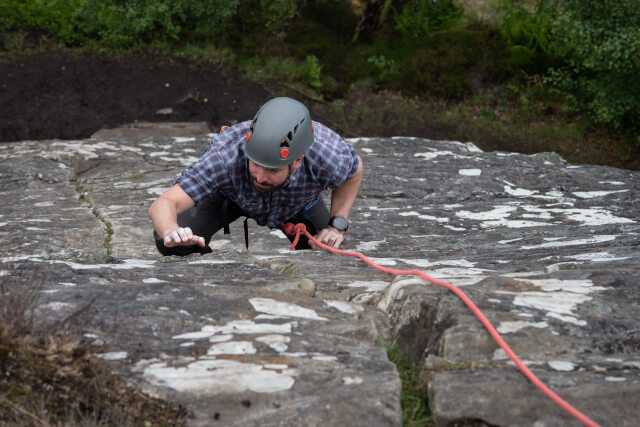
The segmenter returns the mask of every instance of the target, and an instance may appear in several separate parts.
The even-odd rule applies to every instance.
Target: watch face
[[[346,218],[342,216],[336,216],[332,218],[331,217],[330,225],[340,231],[346,231],[346,230],[348,226],[348,222]]]

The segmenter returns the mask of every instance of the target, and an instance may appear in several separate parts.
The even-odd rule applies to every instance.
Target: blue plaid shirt
[[[269,193],[261,193],[257,191],[252,182],[248,167],[248,159],[245,152],[245,136],[248,131],[251,121],[247,121],[235,125],[214,137],[208,150],[196,163],[183,171],[175,181],[197,204],[219,190],[259,224],[274,228],[295,215],[324,190],[340,187],[346,180],[354,176],[359,166],[355,149],[344,141],[338,134],[320,123],[314,121],[314,142],[305,154],[300,168],[292,172],[290,183]]]

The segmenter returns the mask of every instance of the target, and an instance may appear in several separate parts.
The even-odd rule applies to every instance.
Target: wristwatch
[[[343,216],[332,216],[329,221],[329,225],[339,231],[344,232],[348,229],[348,220]]]

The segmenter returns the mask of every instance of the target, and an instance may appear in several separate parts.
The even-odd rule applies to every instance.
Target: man
[[[305,223],[308,231],[324,244],[338,248],[344,240],[344,234],[348,227],[348,218],[362,178],[362,161],[353,148],[327,127],[311,120],[308,110],[302,103],[290,98],[281,97],[272,99],[262,106],[253,119],[228,128],[214,138],[209,149],[195,164],[188,168],[174,181],[174,185],[151,205],[149,212],[155,231],[156,245],[163,255],[183,255],[212,252],[208,246],[211,236],[221,228],[228,232],[228,224],[241,216],[252,218],[260,225],[276,228],[281,222]],[[331,189],[331,205],[329,211],[320,197],[321,191]],[[315,248],[314,244],[305,238],[298,243],[297,249]]]

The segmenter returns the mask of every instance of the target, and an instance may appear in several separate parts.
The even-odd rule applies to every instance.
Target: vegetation
[[[4,264],[3,269],[10,274],[0,276],[0,379],[0,424],[18,426],[118,425],[123,426],[185,425],[187,415],[184,408],[146,396],[113,375],[105,362],[92,356],[97,350],[71,333],[69,324],[89,307],[84,307],[65,318],[56,320],[48,319],[46,324],[35,320],[34,312],[41,304],[43,285],[50,281],[42,269],[27,265],[17,266]]]
[[[397,343],[394,343],[387,348],[388,359],[395,364],[402,383],[401,403],[403,411],[403,426],[410,427],[420,427],[433,425],[433,421],[431,415],[429,407],[427,391],[427,373],[426,369],[422,368],[414,362],[405,354]]]

